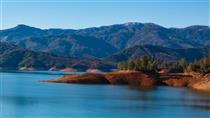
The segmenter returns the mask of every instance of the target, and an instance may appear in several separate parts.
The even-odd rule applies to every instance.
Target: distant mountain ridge
[[[81,35],[77,35],[74,34],[70,35],[61,35],[55,36],[49,35],[51,36],[33,37],[19,42],[18,45],[20,47],[28,49],[35,51],[52,53],[57,55],[64,56],[83,57],[103,57],[113,53],[117,51],[114,47],[103,40],[95,39],[97,38],[87,36],[85,37]]]
[[[148,45],[143,45],[145,46],[135,46],[131,48],[125,49],[112,55],[103,59],[106,61],[109,61],[117,63],[118,62],[125,61],[131,59],[137,59],[141,57],[146,55],[162,62],[176,62],[180,60],[181,58],[185,58],[188,62],[192,62],[196,60],[198,60],[205,57],[210,56],[210,46],[206,46],[202,48],[197,48],[179,49],[173,49],[164,47]]]
[[[19,25],[14,28],[2,30],[0,34],[0,40],[15,44],[20,47],[35,51],[40,51],[44,52],[51,53],[63,56],[84,57],[105,57],[113,54],[124,49],[131,48],[138,45],[152,45],[159,46],[176,49],[181,48],[198,48],[202,47],[206,45],[210,45],[210,26],[192,26],[184,28],[167,28],[151,23],[126,23],[124,24],[120,24],[108,26],[104,26],[95,28],[88,28],[79,30],[67,29],[69,30],[59,29],[52,29],[44,30],[37,28],[31,27],[24,25]]]

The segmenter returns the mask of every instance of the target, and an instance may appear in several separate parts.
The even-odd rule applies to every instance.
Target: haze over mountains
[[[41,29],[23,25],[19,25],[13,28],[0,31],[0,67],[4,68],[7,67],[19,68],[25,66],[43,69],[48,69],[52,67],[58,67],[63,68],[70,67],[78,69],[83,67],[83,70],[90,68],[98,68],[106,70],[115,66],[116,62],[123,61],[132,58],[137,58],[144,55],[148,55],[157,59],[167,61],[176,61],[181,58],[185,58],[190,61],[210,55],[210,33],[210,26],[201,26],[197,25],[184,28],[167,28],[151,23],[124,23],[126,24],[121,24],[76,30],[70,29]]]

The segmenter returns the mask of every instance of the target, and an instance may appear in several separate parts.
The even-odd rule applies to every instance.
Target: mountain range
[[[60,68],[74,68],[83,71],[91,68],[95,68],[106,71],[115,68],[117,62],[138,58],[144,55],[147,55],[162,61],[177,61],[183,57],[189,61],[193,61],[210,55],[210,26],[202,26],[196,25],[183,28],[167,28],[151,23],[126,23],[124,24],[118,24],[109,26],[105,26],[82,29],[77,30],[71,29],[41,29],[24,25],[19,25],[13,28],[2,30],[0,32],[0,67],[10,69],[18,69],[22,67],[32,67],[38,69],[49,69],[53,67]]]
[[[167,28],[151,23],[126,23],[124,24],[119,24],[108,26],[97,27],[76,30],[70,29],[41,29],[28,26],[24,25],[19,25],[15,27],[10,29],[2,30],[0,34],[0,40],[12,43],[22,48],[30,49],[30,50],[50,53],[62,56],[81,57],[100,57],[100,58],[108,56],[124,49],[132,47],[138,45],[154,45],[166,47],[175,49],[182,48],[199,48],[210,44],[210,26],[201,26],[197,25],[184,28]]]

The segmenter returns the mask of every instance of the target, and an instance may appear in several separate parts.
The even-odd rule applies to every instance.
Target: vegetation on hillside
[[[167,63],[172,62],[178,62],[181,58],[185,58],[187,61],[188,62],[194,62],[194,60],[198,60],[210,55],[210,46],[206,46],[199,48],[193,48],[175,49],[170,48],[154,45],[140,45],[129,48],[127,48],[112,55],[105,58],[106,61],[120,62],[125,61],[130,59],[134,60],[139,58],[145,55],[149,56],[155,59],[156,60]]]
[[[147,72],[151,71],[149,72],[156,71],[157,69],[157,62],[156,60],[151,58],[147,56],[144,56],[140,58],[135,60],[131,60],[120,62],[118,65],[118,69],[121,70],[126,70],[139,71],[143,71]]]
[[[193,71],[203,73],[207,74],[205,73],[210,73],[210,58],[207,57],[202,59],[198,61],[197,61],[194,63],[187,64],[189,65],[186,67],[186,71]]]
[[[192,62],[193,63],[189,63],[183,58],[181,59],[177,62],[169,62],[171,63],[165,62],[161,62],[154,59],[148,56],[144,56],[139,58],[138,59],[125,61],[118,63],[118,69],[121,70],[135,71],[152,72],[157,72],[162,69],[166,69],[170,71],[171,72],[197,72],[207,74],[205,73],[210,73],[210,58],[206,57],[200,60]]]

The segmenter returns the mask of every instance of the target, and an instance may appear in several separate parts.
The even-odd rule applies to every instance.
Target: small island
[[[67,83],[86,84],[102,84],[123,85],[127,85],[138,88],[143,89],[151,89],[157,86],[164,86],[185,87],[192,88],[192,89],[204,91],[210,91],[210,58],[208,57],[204,58],[200,60],[189,63],[184,59],[181,59],[177,62],[162,62],[148,56],[143,56],[137,59],[120,62],[117,66],[118,70],[114,72],[109,72],[103,73],[99,72],[95,73],[87,72],[83,74],[76,74],[66,75],[61,78],[50,80],[46,80],[41,82]]]

